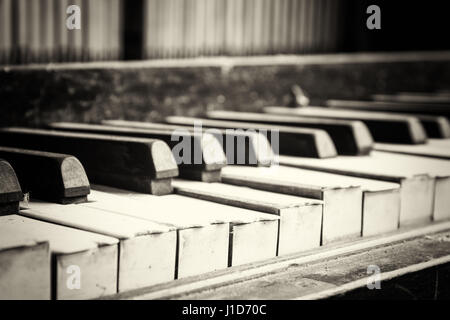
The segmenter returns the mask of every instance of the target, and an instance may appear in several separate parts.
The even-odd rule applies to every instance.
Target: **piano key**
[[[428,145],[435,147],[439,147],[445,149],[449,149],[450,147],[450,139],[429,139],[428,141]]]
[[[401,92],[396,94],[376,94],[372,96],[374,100],[390,102],[393,101],[397,102],[414,103],[437,104],[450,105],[450,97],[446,95],[442,95],[429,93],[415,93]]]
[[[33,201],[26,203],[22,203],[20,215],[39,220],[113,237],[119,239],[118,292],[145,287],[174,279],[175,273],[176,233],[173,227],[114,213],[77,205],[61,205],[37,201]]]
[[[445,159],[450,160],[450,149],[445,148],[435,143],[428,143],[424,145],[416,145],[394,144],[380,143],[376,143],[374,149],[380,151],[390,152],[394,153],[414,155],[428,157],[432,158]]]
[[[164,130],[128,128],[110,126],[108,125],[98,125],[78,123],[60,122],[49,124],[50,129],[62,130],[72,132],[77,132],[123,136],[144,138],[157,139],[164,141],[171,148],[176,161],[179,166],[179,172],[181,177],[209,182],[213,182],[220,181],[220,169],[226,165],[226,158],[222,148],[216,139],[212,136],[208,134],[196,133],[192,133],[180,130],[175,132],[171,132]],[[181,155],[179,148],[182,143],[186,144],[189,150],[183,150]]]
[[[448,105],[443,104],[431,103],[426,103],[390,101],[386,100],[385,102],[382,97],[376,96],[373,96],[374,102],[370,104],[371,109],[378,111],[384,111],[400,113],[417,114],[431,115],[438,116],[444,116],[449,119],[450,113]],[[335,104],[337,105],[342,103],[336,100],[328,100],[326,104],[331,107]]]
[[[161,195],[172,192],[171,179],[178,175],[178,169],[169,147],[161,140],[92,134],[74,133],[22,128],[1,128],[0,133],[1,145],[6,146],[70,154],[78,158],[84,167],[91,182],[120,187],[136,191]]]
[[[0,215],[16,214],[19,210],[19,202],[23,199],[23,195],[21,187],[14,170],[8,162],[0,158]]]
[[[326,244],[342,240],[354,239],[361,236],[361,230],[362,216],[361,212],[362,204],[362,192],[360,187],[345,183],[336,182],[330,179],[314,172],[305,172],[301,179],[291,179],[291,177],[284,177],[279,167],[267,168],[248,168],[237,166],[224,168],[223,175],[223,182],[225,183],[248,187],[286,194],[323,200],[322,236],[321,243]]]
[[[47,300],[51,298],[51,288],[50,277],[51,273],[50,254],[49,244],[44,237],[31,237],[26,234],[18,233],[11,229],[3,228],[0,224],[0,300]]]
[[[275,154],[281,154],[320,158],[336,157],[336,150],[333,142],[329,136],[325,131],[317,129],[300,128],[280,126],[275,128],[273,125],[254,124],[250,124],[233,121],[223,121],[207,119],[183,117],[171,116],[165,119],[169,124],[188,125],[200,125],[205,128],[234,129],[240,129],[247,130],[251,132],[261,132],[265,131]]]
[[[246,165],[269,166],[274,162],[274,155],[267,137],[259,133],[255,132],[239,130],[213,129],[202,128],[202,131],[213,135],[218,139],[222,146],[226,155],[228,165],[236,164],[241,165]],[[179,129],[185,129],[193,133],[197,127],[186,125],[171,125],[163,123],[159,123],[119,120],[103,120],[102,124],[121,127],[125,127],[147,129],[155,129],[171,131]],[[229,147],[227,152],[227,144],[234,142],[234,148]]]
[[[280,163],[291,166],[302,168],[336,173],[367,178],[400,183],[401,187],[400,193],[401,199],[400,226],[425,223],[431,220],[441,220],[449,216],[450,212],[447,200],[450,180],[449,162],[445,161],[421,157],[374,151],[370,156],[354,158],[342,156],[330,161],[321,161],[311,162],[308,158],[290,157],[280,157]]]
[[[242,187],[216,183],[210,184],[205,183],[181,180],[174,180],[173,185],[176,193],[182,195],[232,206],[278,215],[280,219],[278,255],[288,254],[308,250],[320,246],[322,218],[322,201],[307,198],[297,197],[258,190]]]
[[[103,193],[95,190],[90,197],[95,201],[83,205],[133,216],[161,223],[169,224],[177,227],[179,243],[177,261],[177,278],[185,277],[233,266],[275,257],[276,253],[278,236],[278,223],[279,217],[250,210],[242,209],[177,195],[158,197],[115,189],[102,187]]]
[[[45,239],[49,242],[52,259],[52,297],[59,300],[76,299],[91,299],[113,294],[117,292],[117,269],[118,254],[117,239],[71,228],[40,221],[17,215],[0,217],[0,234],[9,236],[16,235],[25,235],[30,238]],[[79,278],[80,284],[79,289],[75,289]]]
[[[224,111],[213,111],[207,113],[208,118],[218,120],[229,120],[238,121],[246,123],[261,123],[277,127],[281,126],[285,126],[320,129],[326,131],[330,136],[336,147],[338,154],[351,155],[363,155],[368,153],[372,148],[373,140],[369,131],[363,123],[358,121],[338,120],[332,120],[317,118],[295,117],[255,113]]]
[[[399,224],[400,202],[399,185],[395,183],[387,183],[374,180],[350,177],[322,172],[280,166],[264,170],[243,171],[242,169],[227,168],[224,172],[224,182],[252,187],[281,193],[311,197],[323,200],[323,219],[322,236],[324,244],[344,238],[357,237],[356,229],[363,236],[368,236],[380,234],[396,230]],[[360,193],[355,193],[356,188]]]
[[[446,117],[411,113],[410,116],[414,116],[420,121],[426,132],[426,135],[430,138],[450,138],[450,124]],[[382,111],[389,112],[389,114],[401,116],[407,116],[409,113],[402,113],[394,112],[394,110],[389,110],[388,107],[385,107],[386,110],[378,110],[377,106],[377,102],[371,101],[342,100],[341,100],[327,100],[327,106],[334,109],[353,109],[374,112]]]
[[[353,110],[335,110],[330,108],[312,107],[311,106],[304,108],[268,107],[263,111],[273,114],[283,114],[286,116],[311,117],[327,119],[346,120],[360,121],[364,123],[370,131],[373,138],[376,142],[405,143],[406,144],[421,144],[426,142],[427,137],[425,131],[420,122],[417,118],[410,116],[395,115],[387,113],[377,112],[372,112]],[[287,122],[289,118],[285,118]]]
[[[0,157],[8,161],[13,166],[19,180],[19,182],[24,192],[29,193],[31,197],[38,199],[46,200],[63,204],[82,202],[87,201],[87,196],[90,191],[90,185],[83,167],[79,161],[74,157],[69,155],[6,147],[0,147]]]

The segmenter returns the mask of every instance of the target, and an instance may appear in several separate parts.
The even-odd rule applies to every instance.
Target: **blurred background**
[[[426,5],[418,1],[313,0],[65,0],[0,0],[0,64],[46,63],[51,62],[153,59],[227,55],[234,56],[284,54],[304,54],[373,51],[434,50],[450,49],[450,42],[446,34],[447,11],[439,5],[444,1],[428,1]],[[382,14],[382,30],[368,30],[366,26],[366,8],[371,4],[379,4]],[[81,10],[81,30],[68,30],[66,26],[68,5],[78,5]]]

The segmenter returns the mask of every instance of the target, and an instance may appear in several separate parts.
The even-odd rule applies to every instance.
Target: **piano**
[[[396,297],[404,295],[394,283],[413,289],[410,277],[448,276],[450,256],[450,141],[448,113],[450,102],[444,89],[410,92],[409,85],[390,93],[382,91],[352,99],[333,94],[333,87],[321,97],[315,93],[307,99],[298,96],[297,101],[311,101],[310,105],[288,106],[281,103],[272,106],[269,99],[259,108],[242,103],[233,107],[207,108],[198,112],[169,110],[151,118],[145,105],[148,98],[139,86],[121,87],[119,80],[137,76],[143,85],[158,71],[175,72],[181,81],[191,81],[194,75],[210,72],[209,66],[177,63],[181,71],[147,62],[124,62],[117,65],[79,65],[6,67],[0,70],[0,81],[9,81],[10,87],[0,89],[0,97],[8,104],[0,132],[0,299],[326,299],[363,297],[372,298],[382,293]],[[61,76],[67,80],[50,101],[44,89],[23,119],[19,115],[24,108],[13,109],[22,100],[18,84],[25,77],[42,80],[42,88],[52,87]],[[367,61],[367,56],[338,57],[333,67],[344,75],[353,67],[347,62],[359,57],[358,73],[385,59],[398,68],[437,60],[424,54],[405,64],[395,53],[389,57],[374,54],[375,62]],[[233,80],[233,72],[256,72],[276,67],[286,73],[286,61],[274,67],[269,60],[242,58],[235,61],[237,70],[222,71]],[[413,293],[422,298],[449,298],[445,281],[433,286],[424,280],[428,289]],[[116,99],[134,95],[138,106],[119,114]],[[367,289],[374,269],[378,271],[383,290]],[[330,70],[330,61],[317,62],[319,78]],[[78,80],[101,74],[94,89]],[[312,67],[297,57],[289,61],[299,69]],[[199,86],[206,89],[217,84],[203,82]],[[55,103],[65,104],[61,109],[53,107]],[[161,80],[173,84],[171,77]],[[196,91],[190,98],[200,99]],[[448,53],[442,64],[448,65]]]

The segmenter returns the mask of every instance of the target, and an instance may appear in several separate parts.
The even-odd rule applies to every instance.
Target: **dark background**
[[[345,24],[344,45],[343,51],[347,52],[362,51],[404,51],[439,50],[450,49],[450,38],[448,32],[450,29],[450,12],[448,9],[448,1],[436,0],[422,1],[382,0],[347,0],[345,9],[345,13],[348,18]],[[378,5],[381,10],[381,30],[370,30],[365,27],[367,18],[369,16],[366,12],[367,7],[373,4]]]

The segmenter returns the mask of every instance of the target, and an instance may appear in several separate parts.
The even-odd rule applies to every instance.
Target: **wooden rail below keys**
[[[227,299],[292,299],[314,295],[320,299],[320,293],[332,288],[336,289],[356,279],[342,277],[342,273],[349,269],[353,277],[364,278],[363,285],[366,285],[367,266],[374,263],[373,254],[377,254],[382,272],[386,272],[398,268],[403,271],[405,267],[428,261],[428,265],[437,266],[448,261],[449,241],[441,241],[447,239],[450,228],[450,222],[441,222],[418,228],[408,228],[368,238],[363,238],[347,243],[341,243],[323,247],[299,254],[281,257],[270,260],[232,268],[200,276],[177,280],[172,282],[105,298],[106,299],[131,299],[135,300],[162,299]],[[339,275],[327,281],[314,281],[309,277],[301,276],[302,272],[309,267],[315,275],[318,269],[328,273],[333,272],[335,267],[334,263],[339,263]],[[360,272],[354,272],[354,268],[348,269],[355,263],[362,266]],[[289,271],[300,276],[295,282],[295,277],[288,277]],[[409,257],[399,262],[399,254]],[[273,286],[266,286],[269,281]],[[343,291],[336,290],[337,295]]]
[[[5,146],[69,154],[73,155],[78,158],[83,165],[91,182],[120,187],[157,195],[172,193],[171,179],[178,175],[178,169],[169,147],[164,142],[154,139],[139,138],[65,132],[22,128],[1,128],[0,133],[1,145]]]
[[[89,182],[83,167],[77,158],[69,155],[14,148],[0,147],[0,157],[10,162],[17,174],[21,186],[24,193],[30,193],[30,197],[64,204],[82,202],[87,201],[87,196],[90,191],[90,187]]]

